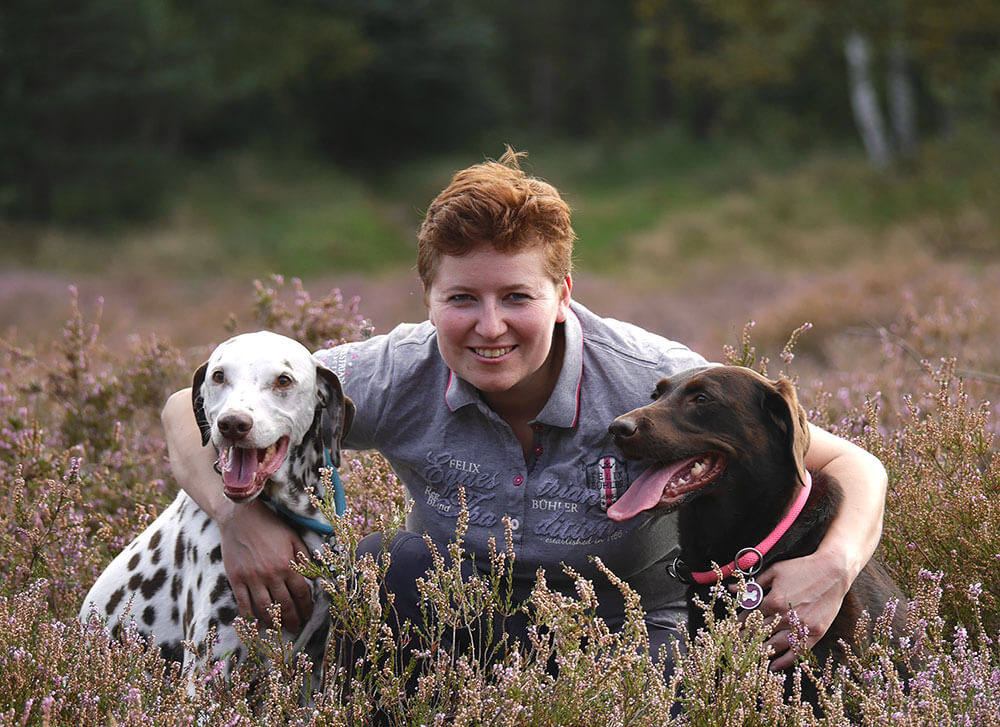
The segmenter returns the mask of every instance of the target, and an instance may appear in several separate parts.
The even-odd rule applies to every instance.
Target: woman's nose
[[[497,304],[490,302],[486,302],[481,308],[475,329],[477,334],[487,339],[495,339],[502,335],[506,330],[507,326],[502,314],[502,312]]]

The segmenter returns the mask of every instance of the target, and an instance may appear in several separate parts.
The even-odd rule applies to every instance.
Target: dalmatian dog
[[[353,418],[354,406],[334,373],[316,361],[302,344],[267,330],[235,336],[219,345],[194,375],[192,392],[193,406],[205,446],[211,441],[218,452],[219,485],[233,502],[246,502],[259,497],[297,529],[311,553],[320,548],[331,531],[330,524],[310,502],[309,488],[321,498],[325,497],[319,471],[322,466],[340,466],[340,443]],[[166,659],[190,664],[211,651],[215,659],[222,659],[225,675],[247,655],[233,625],[239,610],[223,567],[220,532],[216,525],[183,490],[168,508],[112,561],[87,594],[79,615],[85,621],[95,612],[115,635],[128,618],[141,634],[154,640]],[[306,651],[318,676],[322,668],[329,624],[329,600],[321,587],[313,582],[314,605],[311,618],[298,633],[285,635],[295,651]],[[214,628],[216,640],[210,645],[205,642]],[[184,645],[193,643],[198,655]]]

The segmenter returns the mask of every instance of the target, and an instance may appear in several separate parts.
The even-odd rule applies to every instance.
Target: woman
[[[527,597],[539,566],[545,568],[550,585],[572,589],[561,563],[595,579],[603,617],[614,627],[624,619],[620,594],[591,565],[596,555],[641,596],[654,653],[683,614],[683,587],[665,576],[664,558],[676,544],[675,517],[643,514],[621,524],[606,518],[606,510],[647,464],[623,461],[606,430],[613,418],[647,402],[658,379],[706,361],[685,347],[625,323],[598,317],[572,300],[571,256],[574,238],[568,207],[553,187],[520,171],[517,155],[509,149],[499,162],[486,162],[461,171],[431,204],[419,234],[418,263],[430,319],[422,324],[399,326],[387,335],[318,352],[316,356],[337,372],[359,411],[345,442],[347,448],[380,450],[401,479],[413,504],[406,529],[387,546],[394,553],[388,583],[403,614],[419,613],[414,582],[431,562],[422,536],[425,532],[441,547],[454,538],[460,486],[466,491],[471,524],[463,542],[478,563],[487,563],[489,538],[503,544],[505,521],[510,521],[516,554],[515,596]],[[877,459],[846,441],[814,427],[806,465],[834,476],[844,485],[846,502],[816,554],[775,564],[756,578],[769,592],[760,609],[780,620],[771,641],[775,670],[793,664],[786,613],[790,604],[808,629],[810,645],[828,630],[852,581],[876,548],[881,529],[887,475]],[[169,400],[163,412],[171,463],[177,481],[218,524],[222,532],[224,562],[242,613],[262,615],[268,603],[280,603],[285,628],[294,632],[311,607],[306,583],[287,565],[305,546],[260,503],[234,504],[222,496],[212,464],[214,453],[201,446],[185,391]],[[361,547],[375,553],[382,544],[365,539]]]

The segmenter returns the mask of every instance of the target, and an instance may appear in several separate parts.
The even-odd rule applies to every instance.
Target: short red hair
[[[516,152],[510,146],[498,161],[486,161],[456,173],[451,182],[431,203],[419,232],[417,269],[426,290],[432,284],[441,255],[462,256],[483,245],[489,245],[499,252],[511,253],[540,246],[544,249],[546,272],[558,285],[571,273],[573,247],[576,237],[571,225],[570,209],[553,186],[522,171],[518,161],[527,154]]]

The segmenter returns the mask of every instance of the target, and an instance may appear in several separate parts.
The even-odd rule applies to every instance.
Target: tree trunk
[[[896,38],[890,46],[888,60],[888,81],[887,88],[889,111],[896,147],[903,158],[910,158],[916,156],[919,143],[913,87],[908,65],[908,54],[902,41]]]
[[[848,79],[852,109],[858,129],[870,160],[877,167],[885,167],[892,161],[893,155],[887,136],[882,113],[879,107],[877,95],[871,76],[871,54],[869,40],[856,30],[849,32],[845,40],[845,52],[848,68]]]
[[[532,69],[531,90],[533,117],[535,124],[545,132],[549,132],[554,128],[556,120],[557,89],[558,85],[555,65],[549,56],[538,56],[534,61]]]

